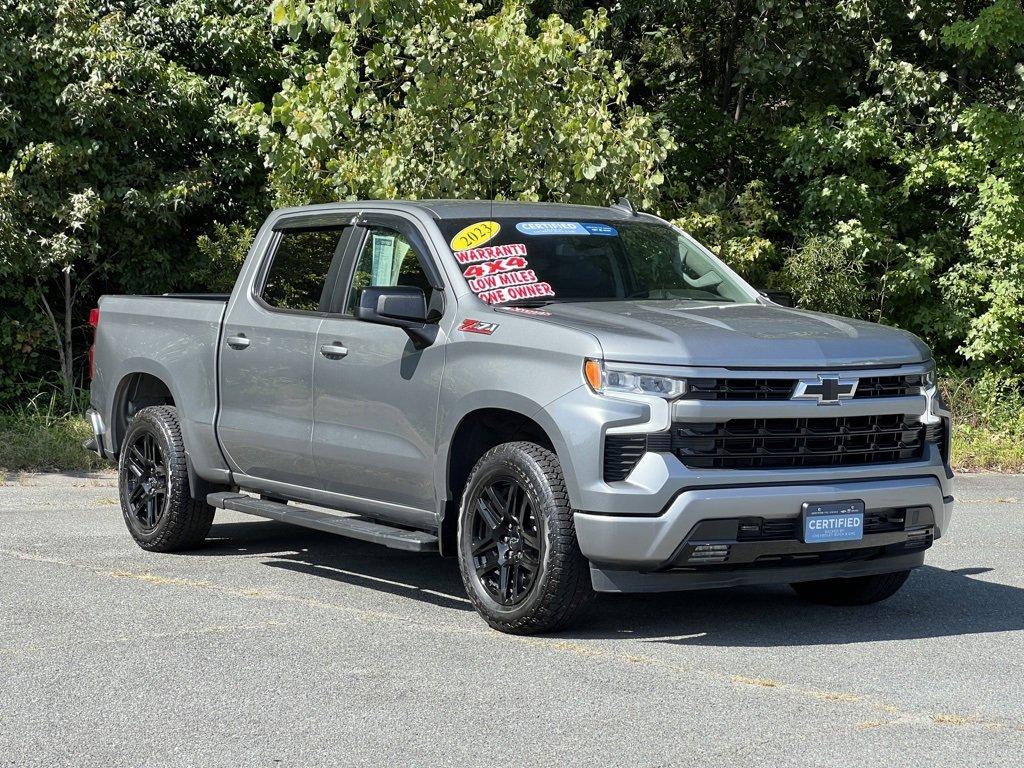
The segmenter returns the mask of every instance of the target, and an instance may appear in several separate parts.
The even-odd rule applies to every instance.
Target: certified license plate
[[[802,507],[803,539],[804,543],[817,543],[843,541],[860,541],[863,537],[865,505],[863,501],[857,500],[825,503],[804,503]]]

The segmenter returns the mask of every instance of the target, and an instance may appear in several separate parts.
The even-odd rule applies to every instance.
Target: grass
[[[989,471],[1024,472],[1024,388],[1015,381],[990,377],[974,379],[959,372],[946,372],[941,381],[945,401],[950,404],[954,419],[952,448],[954,469],[958,471]],[[22,407],[0,413],[0,472],[93,470],[113,466],[80,446],[91,437],[91,428],[81,413],[85,403],[73,409],[62,408],[57,394],[44,393],[34,398]]]
[[[1024,389],[1019,381],[990,375],[973,378],[958,372],[948,372],[941,379],[943,395],[953,414],[952,463],[956,471],[987,471],[1024,472]]]
[[[82,448],[82,443],[92,436],[92,429],[86,419],[79,413],[60,407],[57,394],[41,394],[19,408],[6,412],[0,412],[0,472],[93,470],[111,466],[96,455]]]

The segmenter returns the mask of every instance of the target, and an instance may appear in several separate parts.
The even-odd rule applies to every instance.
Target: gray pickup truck
[[[93,314],[91,448],[118,463],[121,506],[129,531],[145,550],[169,551],[201,544],[219,507],[401,548],[456,556],[468,596],[486,621],[503,632],[530,633],[566,627],[597,592],[646,592],[785,582],[809,600],[836,605],[870,604],[894,594],[948,525],[951,517],[950,418],[937,393],[930,351],[915,336],[893,328],[790,308],[759,293],[688,235],[655,216],[638,213],[625,200],[612,207],[450,200],[357,202],[275,210],[259,230],[231,295],[104,296]]]

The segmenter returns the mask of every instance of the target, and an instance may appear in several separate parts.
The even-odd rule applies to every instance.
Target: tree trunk
[[[69,264],[63,271],[64,325],[64,335],[62,340],[64,349],[62,371],[63,385],[65,401],[70,410],[74,405],[74,394],[75,390],[74,371],[73,340],[72,336],[73,328],[73,309],[74,297],[71,281],[71,268]]]
[[[55,346],[58,354],[63,398],[66,407],[70,409],[74,407],[74,364],[72,331],[73,333],[73,319],[72,315],[74,295],[71,289],[71,268],[67,267],[62,270],[62,299],[64,315],[60,323],[55,316],[46,295],[45,287],[37,278],[36,283],[42,307],[49,321],[54,336]]]

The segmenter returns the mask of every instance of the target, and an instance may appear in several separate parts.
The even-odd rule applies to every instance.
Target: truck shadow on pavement
[[[215,523],[204,547],[191,551],[195,556],[257,556],[267,566],[335,581],[417,600],[440,607],[463,611],[473,611],[466,596],[455,560],[431,554],[410,553],[340,536],[314,531],[275,521],[255,520],[251,522]]]
[[[860,607],[838,608],[806,603],[785,586],[743,587],[716,590],[640,595],[600,595],[578,627],[551,637],[582,639],[620,639],[692,646],[753,647],[804,646],[902,640],[1024,630],[1024,589],[988,581],[991,568],[977,567],[947,570],[927,565],[916,570],[901,591],[884,603]],[[270,567],[375,590],[456,611],[471,611],[455,559],[392,550],[373,544],[320,533],[272,521],[214,524],[207,546],[193,551],[196,556],[255,556]]]

